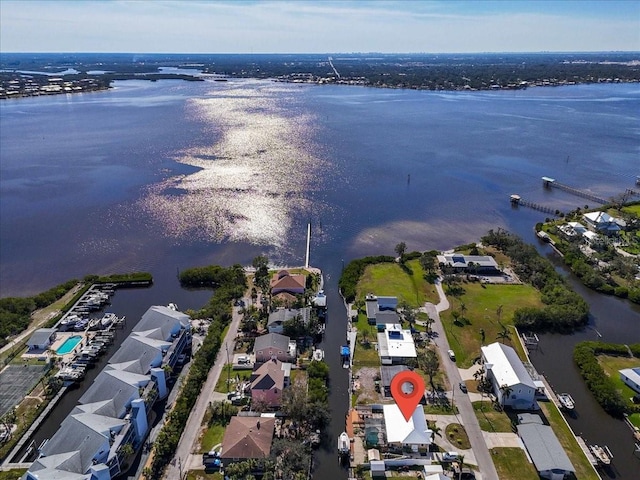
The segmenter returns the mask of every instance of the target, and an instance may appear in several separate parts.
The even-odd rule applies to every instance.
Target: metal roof
[[[534,423],[529,423],[517,426],[518,433],[522,440],[538,472],[542,472],[552,470],[562,470],[566,472],[575,472],[575,469],[551,427]]]

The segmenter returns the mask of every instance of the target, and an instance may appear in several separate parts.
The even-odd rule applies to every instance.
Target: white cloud
[[[398,52],[446,52],[576,50],[640,50],[640,21],[637,15],[596,16],[580,8],[580,3],[570,12],[532,13],[529,3],[521,3],[529,9],[503,11],[495,7],[480,13],[461,12],[463,3],[421,2],[302,2],[114,1],[24,1],[2,0],[0,4],[0,46],[3,51],[88,51],[233,53],[238,52],[339,52],[362,51]]]

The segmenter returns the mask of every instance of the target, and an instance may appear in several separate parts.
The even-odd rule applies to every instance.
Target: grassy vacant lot
[[[490,450],[498,475],[501,480],[538,480],[539,477],[535,468],[528,460],[522,449],[513,447],[514,448],[495,448]]]
[[[234,391],[237,383],[248,380],[251,376],[252,370],[232,370],[232,364],[225,364],[225,365],[216,385],[215,390],[216,392],[227,393]],[[228,375],[230,380],[229,384],[227,389],[227,381]]]
[[[640,366],[640,358],[604,355],[598,355],[597,359],[599,363],[608,376],[613,380],[617,387],[622,393],[624,398],[626,399],[636,394],[636,393],[622,381],[619,374],[619,370],[629,368],[635,368]]]
[[[493,407],[493,405],[490,401],[486,400],[481,402],[477,401],[473,403],[473,407],[480,426],[481,430],[489,432],[512,432],[511,420],[505,412],[498,412]]]
[[[367,266],[364,273],[358,283],[356,300],[364,301],[366,294],[371,293],[381,296],[397,296],[399,301],[405,300],[412,308],[418,308],[428,301],[438,303],[438,296],[435,287],[424,280],[424,273],[418,260],[411,260],[406,263],[408,269],[404,270],[399,264],[385,263]]]
[[[355,368],[360,367],[380,367],[380,362],[378,352],[372,343],[365,346],[360,343],[361,335],[359,332],[354,352],[353,364]],[[373,335],[369,340],[375,341],[375,337]]]
[[[495,342],[505,326],[511,338],[499,340],[517,350],[519,354],[524,360],[524,353],[512,327],[514,311],[521,307],[541,305],[539,292],[534,288],[528,285],[499,285],[472,283],[462,283],[465,293],[457,298],[448,296],[451,305],[450,309],[440,315],[451,347],[455,351],[457,364],[462,368],[467,368],[471,366],[476,358],[480,356],[481,338],[481,329],[485,332],[485,345]],[[457,312],[467,321],[462,321],[458,324],[454,323],[453,311]],[[501,306],[501,312],[498,316],[498,310]]]
[[[639,204],[631,205],[623,207],[622,210],[625,212],[633,214],[639,217],[640,217],[640,202]]]
[[[559,441],[576,470],[576,478],[583,480],[598,480],[599,477],[588,461],[577,442],[573,434],[564,420],[561,414],[553,402],[539,402],[542,411],[548,420]]]

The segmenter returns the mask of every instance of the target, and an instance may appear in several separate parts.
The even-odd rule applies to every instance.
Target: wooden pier
[[[590,193],[586,192],[570,186],[561,183],[552,178],[544,176],[546,177],[542,177],[544,188],[556,188],[586,199],[597,203],[604,204],[610,203],[608,201]]]
[[[556,216],[561,216],[561,212],[559,210],[522,199],[519,195],[515,194],[510,196],[510,201],[514,207],[523,206],[546,213]]]

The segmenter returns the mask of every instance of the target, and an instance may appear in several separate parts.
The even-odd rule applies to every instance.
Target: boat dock
[[[525,200],[521,196],[516,194],[510,195],[510,200],[511,204],[515,207],[519,206],[523,206],[546,213],[556,216],[560,216],[561,212],[559,210],[546,206]]]
[[[593,455],[591,451],[584,440],[581,436],[576,436],[576,439],[579,445],[585,456],[593,467],[597,466],[598,464],[597,460],[596,459]]]
[[[610,203],[608,201],[588,192],[583,191],[573,187],[561,183],[552,178],[544,176],[546,177],[542,177],[544,188],[556,188],[597,203],[604,204]]]

